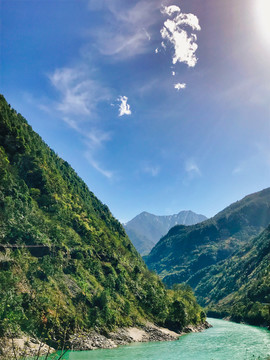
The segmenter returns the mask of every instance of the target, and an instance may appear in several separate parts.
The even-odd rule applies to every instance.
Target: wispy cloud
[[[51,84],[58,93],[59,100],[52,103],[50,107],[51,111],[56,111],[64,122],[78,134],[81,136],[86,148],[84,155],[90,165],[104,176],[110,179],[114,176],[114,172],[103,168],[100,163],[96,160],[98,153],[111,138],[111,134],[101,129],[95,116],[97,106],[103,102],[108,102],[111,97],[110,91],[94,78],[93,73],[85,66],[78,66],[74,67],[68,67],[56,69],[53,73],[48,75]]]
[[[180,8],[175,5],[171,5],[162,9],[162,13],[171,17],[166,20],[161,30],[161,34],[163,41],[162,46],[166,49],[168,45],[173,46],[174,52],[172,59],[172,64],[181,63],[186,63],[189,67],[193,67],[197,64],[197,59],[195,53],[198,47],[196,42],[197,38],[196,34],[192,33],[188,33],[187,27],[191,28],[193,31],[197,31],[201,30],[198,19],[196,15],[190,13],[188,14],[182,13]]]
[[[93,150],[94,150],[98,149],[102,147],[104,143],[111,140],[111,133],[103,131],[99,129],[92,128],[91,131],[85,133],[84,135],[87,140],[88,147]]]
[[[186,88],[186,84],[184,83],[176,83],[174,86],[174,88],[178,91],[182,89],[185,89]]]
[[[257,172],[260,167],[267,171],[269,171],[270,165],[270,151],[268,142],[258,142],[251,145],[252,147],[251,146],[252,152],[251,150],[249,154],[247,154],[245,158],[238,162],[238,164],[234,167],[232,171],[232,175],[237,176],[245,176],[250,172],[258,173]]]
[[[226,100],[233,105],[232,99],[236,99],[237,98],[239,102],[247,103],[253,106],[261,106],[269,103],[270,99],[270,86],[269,82],[262,83],[260,79],[254,76],[234,83],[229,84],[227,88],[222,89],[222,91],[216,92],[214,95],[217,100],[222,101]]]
[[[98,161],[94,159],[91,147],[88,151],[85,151],[84,155],[87,160],[91,166],[99,172],[104,176],[109,179],[111,179],[113,178],[115,174],[114,172],[103,168]]]
[[[87,149],[84,154],[85,157],[92,167],[102,174],[104,176],[109,179],[112,179],[115,173],[113,171],[106,169],[96,160],[97,156],[97,152],[101,150],[104,147],[105,143],[111,140],[111,133],[103,131],[103,130],[95,128],[92,128],[91,130],[83,134],[84,136],[84,142],[87,148]]]
[[[185,164],[185,170],[188,175],[192,178],[199,176],[202,176],[201,170],[200,169],[196,162],[195,163],[194,159],[188,159]]]
[[[159,3],[153,0],[140,0],[135,3],[127,2],[123,0],[113,1],[103,1],[97,8],[95,0],[89,2],[89,5],[92,10],[103,11],[104,13],[108,13],[107,22],[107,26],[94,29],[91,34],[101,54],[123,59],[151,51],[149,44],[151,37],[152,27],[156,22],[159,16]]]
[[[149,80],[149,79],[144,80],[143,83],[138,86],[137,85],[136,91],[136,95],[137,93],[140,97],[144,97],[147,93],[152,93],[154,89],[160,86],[160,78],[156,77]]]
[[[110,93],[108,89],[104,87],[96,80],[92,78],[91,71],[85,67],[58,68],[51,74],[48,75],[51,83],[58,92],[60,100],[55,104],[56,110],[65,115],[88,115],[92,114],[98,103],[102,101],[108,101],[110,97]]]
[[[235,175],[242,173],[244,169],[244,166],[243,165],[239,165],[233,169],[232,174]]]
[[[127,115],[131,115],[131,112],[130,105],[127,103],[128,97],[124,96],[121,96],[116,100],[120,101],[119,110],[119,116]]]
[[[96,159],[98,151],[104,148],[105,143],[111,140],[111,133],[93,127],[87,130],[82,127],[80,123],[72,119],[67,117],[62,117],[66,124],[67,124],[79,134],[82,136],[86,149],[84,153],[84,156],[92,167],[109,179],[113,178],[115,173],[113,171],[105,169],[102,166]]]
[[[143,172],[149,174],[153,177],[156,177],[160,172],[160,168],[159,166],[155,166],[147,164],[143,168]]]
[[[107,55],[112,60],[122,60],[148,52],[153,51],[152,40],[158,34],[157,25],[163,19],[160,10],[160,1],[152,0],[136,0],[129,2],[122,0],[103,0],[99,1],[93,0],[89,2],[89,8],[99,12],[106,21],[101,21],[101,26],[90,29],[91,45],[88,38],[85,47],[81,51],[80,61],[78,66],[59,68],[47,76],[56,92],[57,101],[51,102],[47,108],[51,107],[68,125],[82,137],[87,146],[87,159],[95,169],[108,178],[113,177],[113,172],[103,168],[97,160],[97,151],[100,151],[111,138],[111,135],[102,129],[101,120],[98,115],[98,111],[101,107],[102,102],[109,104],[112,98],[112,93],[117,90],[111,90],[101,82],[99,77],[89,64],[90,57],[86,50],[91,48],[91,53],[97,50],[103,55]],[[172,63],[185,62],[189,66],[194,66],[196,61],[195,52],[197,48],[195,33],[188,34],[186,27],[190,27],[193,31],[200,29],[197,17],[192,14],[183,14],[177,5],[163,7],[162,12],[169,18],[165,21],[161,32],[164,48],[173,44],[174,51]],[[119,116],[131,115],[131,108],[126,95],[118,97],[119,105]],[[185,84],[179,82],[173,86],[178,90],[184,89]],[[154,176],[159,172],[158,168],[149,168],[149,172]],[[152,86],[148,80],[146,87],[140,91],[147,91]]]

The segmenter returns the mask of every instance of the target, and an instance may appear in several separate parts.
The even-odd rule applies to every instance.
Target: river
[[[180,337],[178,341],[166,342],[137,343],[120,347],[113,349],[104,349],[91,351],[73,352],[66,353],[64,358],[70,360],[153,360],[252,360],[263,360],[270,359],[270,332],[263,328],[250,326],[211,318],[207,320],[213,325],[213,327],[200,333],[191,333]]]

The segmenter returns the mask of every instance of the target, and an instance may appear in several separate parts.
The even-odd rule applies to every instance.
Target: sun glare
[[[255,0],[254,2],[256,18],[256,22],[258,30],[260,33],[264,42],[267,42],[270,46],[270,0]]]

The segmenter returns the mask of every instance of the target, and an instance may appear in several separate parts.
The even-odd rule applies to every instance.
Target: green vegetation
[[[122,226],[111,214],[107,206],[101,203],[77,175],[67,162],[58,157],[29,126],[24,118],[9,106],[2,95],[0,101],[0,337],[11,331],[15,334],[21,331],[57,341],[68,328],[70,332],[76,329],[93,329],[105,331],[121,326],[128,326],[142,323],[147,319],[163,325],[172,321],[172,325],[180,329],[188,323],[196,324],[204,320],[204,314],[189,289],[179,289],[175,292],[167,291],[158,277],[149,271],[126,235]],[[178,318],[174,309],[181,306],[182,316]]]
[[[193,324],[197,324],[206,320],[206,314],[202,310],[198,304],[196,304],[196,299],[190,286],[186,284],[175,284],[173,290],[168,290],[168,294],[170,299],[170,303],[169,312],[167,318],[165,322],[165,326],[171,329],[178,330],[179,328],[179,323],[184,325]]]
[[[165,283],[171,286],[175,283],[188,282],[195,288],[199,280],[202,269],[224,260],[247,243],[252,236],[256,236],[268,226],[270,222],[270,187],[260,192],[250,195],[228,207],[214,217],[196,225],[188,226],[178,225],[173,228],[165,235],[145,258],[147,264],[150,269],[155,270],[163,279]],[[190,281],[192,276],[192,284]]]
[[[252,324],[265,324],[269,321],[267,306],[262,304],[270,302],[269,263],[269,228],[257,238],[253,238],[267,227],[270,222],[270,187],[260,192],[250,195],[228,207],[214,217],[202,223],[192,226],[177,226],[173,228],[160,241],[146,258],[147,265],[158,272],[165,283],[171,286],[176,283],[185,282],[192,286],[199,301],[203,305],[208,307],[209,315],[222,317],[229,316],[236,321],[245,321]]]
[[[270,326],[270,318],[269,314],[270,300],[270,226],[266,230],[257,237],[253,239],[245,246],[224,262],[218,265],[210,267],[195,289],[200,302],[208,307],[209,314],[213,316],[228,316],[233,320],[239,322],[246,322],[250,324]]]

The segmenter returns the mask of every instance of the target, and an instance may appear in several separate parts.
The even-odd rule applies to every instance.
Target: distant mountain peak
[[[197,214],[190,210],[183,210],[176,214],[170,215],[155,215],[146,211],[142,212],[129,221],[123,224],[127,233],[137,250],[143,255],[147,254],[151,249],[159,240],[163,236],[173,227],[180,224],[183,225],[192,225],[198,223],[207,219],[204,215]]]
[[[150,269],[154,270],[162,277],[164,281],[169,287],[176,283],[187,282],[195,288],[202,277],[209,277],[210,267],[220,263],[228,258],[243,246],[247,244],[253,236],[256,236],[268,226],[270,222],[270,187],[259,192],[253,193],[230,205],[213,217],[200,224],[185,227],[181,226],[173,227],[155,246],[147,257],[146,262]]]

